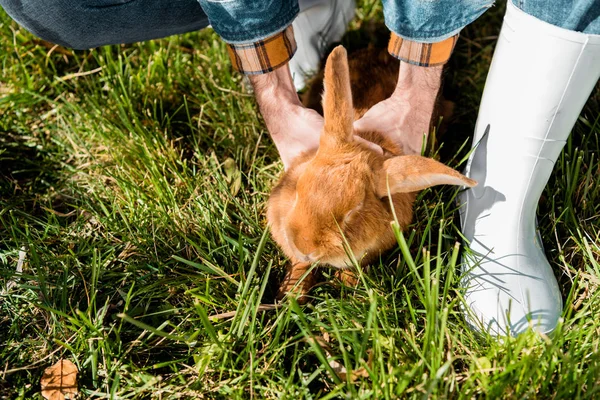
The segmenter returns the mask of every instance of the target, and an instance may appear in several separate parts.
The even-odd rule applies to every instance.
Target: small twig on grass
[[[34,362],[27,366],[9,369],[8,368],[8,362],[5,366],[5,368],[0,374],[0,378],[5,379],[7,375],[20,371],[40,368],[38,364],[42,363],[49,359],[55,354],[61,350],[65,350],[63,346],[57,348],[50,353],[44,357]],[[75,335],[73,335],[67,339],[67,343],[73,339]]]
[[[46,58],[47,58],[54,52],[56,52],[64,56],[73,56],[73,52],[59,45],[54,44],[46,41],[34,38],[30,41],[34,44],[49,49],[48,53],[46,54]]]
[[[67,213],[63,213],[43,206],[41,208],[46,211],[55,215],[59,217],[70,217],[74,215],[79,211],[77,210],[73,210]]]
[[[216,320],[234,318],[237,312],[238,311],[230,311],[232,312],[227,312],[213,315],[208,317],[210,318],[208,319]],[[282,304],[261,304],[260,306],[259,304],[257,311],[260,312],[269,311],[278,309],[282,307]]]
[[[62,77],[57,77],[57,81],[61,82],[65,82],[66,81],[74,78],[81,77],[89,75],[94,74],[101,71],[104,67],[102,66],[89,71],[88,71],[69,74]]]

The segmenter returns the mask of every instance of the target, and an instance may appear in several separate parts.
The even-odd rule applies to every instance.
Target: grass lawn
[[[424,191],[419,197],[414,224],[405,231],[407,249],[397,249],[361,276],[360,286],[351,289],[333,281],[314,289],[312,303],[301,307],[288,300],[280,308],[271,307],[286,261],[265,230],[265,201],[282,168],[251,95],[244,91],[240,75],[233,73],[223,44],[211,30],[126,46],[110,46],[88,51],[71,51],[40,41],[0,12],[0,399],[41,399],[40,380],[44,369],[62,358],[72,360],[79,369],[79,388],[82,398],[174,399],[179,398],[499,398],[597,398],[600,394],[600,186],[599,182],[600,94],[596,89],[580,117],[542,197],[538,217],[546,251],[562,289],[565,306],[562,322],[552,339],[529,334],[505,341],[476,335],[467,328],[460,311],[458,216],[454,188],[440,187]],[[467,153],[481,95],[504,8],[498,7],[464,30],[445,78],[444,94],[455,103],[455,113],[445,133],[435,136],[434,155],[457,169]],[[369,21],[382,19],[379,0],[362,0],[352,29],[363,29]],[[15,273],[21,257],[22,274]]]

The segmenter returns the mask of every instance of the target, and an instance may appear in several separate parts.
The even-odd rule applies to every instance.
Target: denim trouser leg
[[[464,27],[472,22],[493,5],[494,0],[383,0],[385,22],[389,29],[405,39],[421,42],[432,43],[440,41],[456,34]],[[514,4],[525,12],[539,19],[560,27],[571,30],[592,34],[600,34],[600,0],[513,0]]]
[[[463,28],[475,20],[494,4],[494,0],[382,0],[384,11],[385,22],[388,28],[399,36],[405,39],[418,42],[433,43],[441,41],[455,35]]]
[[[216,31],[228,42],[251,42],[267,36],[291,23],[298,11],[298,0],[199,0],[165,0],[0,0],[0,4],[10,16],[27,29],[46,40],[77,49],[91,48],[106,44],[128,43],[156,38],[201,29],[207,26],[210,18]],[[493,5],[494,0],[382,0],[386,25],[394,32],[403,38],[419,42],[437,42],[452,36],[477,18]],[[593,34],[600,34],[600,0],[513,0],[516,6],[539,19],[567,29]]]
[[[513,4],[528,14],[556,26],[570,30],[590,34],[600,34],[600,0],[512,0]]]
[[[208,19],[197,0],[0,0],[0,4],[11,17],[28,30],[45,40],[76,49],[86,49],[108,44],[130,43],[198,30],[208,26]]]
[[[269,37],[274,34],[282,31],[291,24],[299,12],[299,0],[198,0],[204,11],[207,15],[214,30],[228,43],[244,43],[255,42]]]
[[[11,17],[28,30],[46,40],[68,47],[79,49],[86,49],[108,44],[129,43],[163,37],[201,29],[209,25],[209,19],[218,34],[229,43],[248,43],[267,37],[286,28],[298,14],[298,0],[78,0],[0,0],[0,4]]]

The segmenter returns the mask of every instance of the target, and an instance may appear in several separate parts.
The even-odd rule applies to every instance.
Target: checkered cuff
[[[459,35],[456,35],[437,43],[424,43],[412,41],[404,39],[392,32],[388,46],[389,53],[394,57],[404,62],[415,65],[422,66],[435,66],[445,64],[449,59],[452,53]]]
[[[292,25],[289,25],[285,30],[265,39],[256,42],[239,44],[232,44],[228,43],[228,51],[234,68],[238,71],[246,75],[254,75],[268,73],[286,64],[293,56],[297,48]]]

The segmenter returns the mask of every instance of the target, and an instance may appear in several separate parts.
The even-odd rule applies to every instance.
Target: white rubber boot
[[[536,231],[535,215],[538,201],[567,138],[593,88],[600,77],[600,35],[589,35],[563,29],[544,22],[521,11],[509,0],[501,32],[488,75],[480,107],[473,144],[476,148],[467,165],[466,175],[480,182],[478,186],[461,193],[461,218],[463,234],[470,243],[470,249],[463,254],[466,320],[474,329],[496,335],[517,335],[530,327],[545,334],[554,331],[562,312],[562,297],[552,270],[545,256]]]
[[[355,0],[299,0],[300,13],[293,23],[295,37],[298,47],[296,53],[289,63],[296,90],[300,90],[305,87],[307,79],[311,77],[319,68],[320,62],[323,57],[324,53],[331,44],[340,41],[355,13]]]

